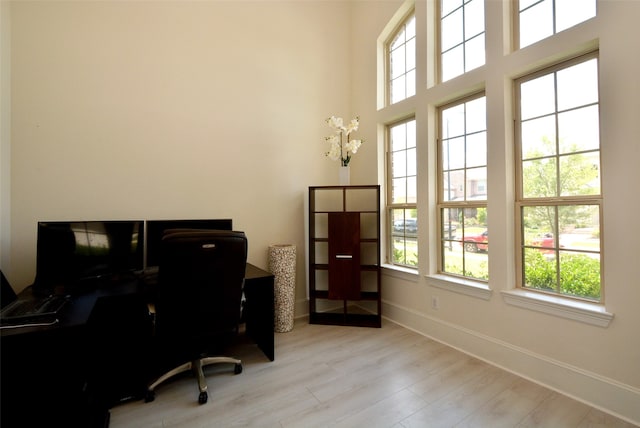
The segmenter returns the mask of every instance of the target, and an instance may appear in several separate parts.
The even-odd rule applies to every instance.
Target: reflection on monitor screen
[[[37,288],[52,289],[59,286],[67,287],[75,285],[80,281],[99,278],[111,278],[143,269],[144,221],[85,221],[83,222],[38,222],[36,284]]]

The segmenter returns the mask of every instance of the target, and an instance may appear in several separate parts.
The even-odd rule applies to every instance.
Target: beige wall
[[[9,2],[0,1],[0,265],[3,269],[10,265],[10,229],[11,225],[10,220],[11,191],[10,182],[10,143],[11,117],[10,113],[11,93],[11,63],[10,59],[11,51],[11,31],[10,6]]]
[[[323,120],[331,114],[350,116],[349,4],[342,2],[16,2],[12,4],[12,129],[11,266],[6,268],[18,289],[31,283],[35,270],[35,227],[38,220],[92,219],[233,218],[235,228],[246,231],[250,245],[249,261],[266,269],[268,244],[291,243],[299,245],[298,296],[304,300],[304,194],[308,185],[338,184],[337,164],[324,157],[326,147],[323,138],[330,131]]]
[[[361,137],[367,141],[352,163],[352,179],[355,184],[377,183],[383,154],[377,144],[376,40],[402,2],[392,1],[122,2],[15,2],[11,4],[11,195],[3,184],[0,226],[5,224],[10,209],[10,231],[0,228],[1,248],[10,248],[10,255],[1,254],[2,267],[20,289],[30,283],[35,271],[35,225],[38,220],[233,217],[235,226],[249,235],[250,261],[265,268],[269,243],[298,244],[297,313],[305,313],[304,240],[304,195],[308,185],[337,184],[337,164],[324,158],[325,117],[361,115]],[[607,329],[507,305],[499,292],[512,288],[514,271],[508,251],[496,249],[491,267],[493,296],[487,301],[431,287],[422,276],[433,272],[433,265],[422,265],[420,275],[407,276],[386,270],[383,283],[384,314],[418,331],[636,422],[640,421],[640,310],[640,290],[636,267],[640,259],[637,224],[640,202],[632,193],[640,181],[639,106],[637,41],[640,37],[640,1],[601,1],[594,35],[600,39],[603,164],[606,226],[603,231],[607,309],[616,315]],[[492,221],[509,222],[508,168],[502,166],[491,172],[489,179],[505,186],[497,201],[503,213],[492,212]],[[418,114],[428,114],[429,104],[439,102],[420,95],[414,100]],[[421,258],[433,260],[428,236],[421,236]],[[508,86],[508,76],[496,76],[486,69],[490,84]],[[503,242],[509,242],[513,230],[492,231]],[[437,293],[441,309],[432,310],[429,299]],[[420,186],[428,186],[434,172],[427,172]],[[514,70],[531,59],[514,59]],[[499,110],[508,110],[508,105],[492,100]],[[4,126],[2,136],[3,157],[7,150]],[[7,122],[7,110],[2,108],[2,125]],[[5,184],[6,161],[0,171]]]

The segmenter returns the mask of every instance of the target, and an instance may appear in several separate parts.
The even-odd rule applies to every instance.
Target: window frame
[[[413,121],[416,127],[417,123],[415,115],[412,115],[385,125],[385,172],[386,190],[385,194],[386,200],[386,218],[387,218],[385,230],[388,241],[386,252],[386,262],[391,265],[411,269],[417,270],[419,265],[419,255],[416,248],[416,264],[412,265],[404,263],[399,263],[394,260],[394,238],[400,235],[394,235],[393,226],[394,221],[393,210],[415,210],[416,214],[417,230],[419,230],[418,201],[418,193],[416,187],[416,201],[411,203],[407,202],[401,203],[393,202],[393,180],[395,177],[393,174],[393,153],[391,145],[391,129],[395,126],[405,125]],[[418,183],[418,170],[417,153],[418,147],[417,134],[414,148],[416,151],[416,161],[415,168],[416,186]],[[417,249],[418,241],[418,233],[416,232],[415,240]],[[407,236],[405,230],[404,240],[406,245]]]
[[[378,62],[376,105],[377,109],[379,166],[382,183],[388,183],[385,125],[412,114],[416,117],[418,156],[418,203],[420,225],[419,240],[421,254],[417,270],[386,264],[385,275],[418,283],[422,274],[428,286],[465,295],[475,299],[490,300],[495,291],[499,292],[506,304],[596,326],[607,327],[614,316],[602,304],[531,292],[516,287],[516,259],[515,172],[516,164],[514,149],[515,123],[513,81],[526,73],[533,72],[543,67],[598,49],[599,39],[596,26],[591,25],[598,16],[598,8],[594,18],[578,23],[582,30],[570,30],[575,36],[568,39],[562,36],[553,35],[543,41],[544,49],[530,49],[522,53],[518,52],[518,4],[516,0],[493,5],[485,10],[485,41],[490,36],[495,43],[485,43],[485,65],[445,82],[440,78],[440,29],[439,2],[417,2],[413,0],[404,0],[382,30],[377,40]],[[490,284],[437,273],[439,262],[437,255],[440,244],[436,237],[439,221],[437,217],[437,111],[438,106],[476,92],[483,88],[487,97],[487,110],[494,113],[487,116],[488,153],[487,168],[496,165],[499,174],[488,172],[487,186],[498,185],[496,194],[488,194],[487,204],[492,210],[490,227],[504,219],[507,229],[497,233],[492,265],[508,264],[502,269],[494,269],[491,280],[500,285],[498,289],[489,288]],[[386,43],[410,13],[416,16],[417,57],[416,70],[416,96],[392,105],[388,103]],[[501,46],[497,41],[496,27],[489,22],[501,19]],[[386,218],[382,227],[387,240],[390,221]],[[504,85],[496,85],[498,78],[503,79]],[[390,244],[385,242],[385,254],[389,251]],[[495,182],[507,178],[508,183]],[[384,218],[389,215],[385,205]]]
[[[522,151],[522,143],[521,84],[571,67],[594,59],[598,60],[598,74],[599,76],[599,51],[595,50],[581,55],[559,61],[540,69],[519,77],[513,80],[514,104],[514,135],[515,211],[514,220],[516,231],[516,243],[515,247],[516,255],[516,290],[563,299],[591,304],[604,305],[605,301],[603,232],[604,228],[603,211],[602,170],[601,166],[602,144],[601,136],[598,134],[598,147],[597,151],[600,157],[599,178],[600,186],[598,194],[580,195],[560,195],[545,197],[524,197],[524,185]],[[599,231],[600,235],[598,252],[600,269],[600,299],[594,299],[530,287],[525,285],[524,253],[527,248],[532,248],[525,243],[525,228],[522,221],[523,209],[527,207],[550,206],[557,208],[565,206],[591,205],[597,207],[599,218]],[[555,239],[554,250],[558,255],[561,247],[558,235]],[[556,130],[557,128],[557,117],[561,112],[555,104],[553,114],[556,118]],[[600,80],[598,76],[598,107],[601,103],[599,87]],[[557,269],[556,277],[559,282],[560,271]],[[562,154],[556,153],[553,158],[559,158]],[[558,87],[554,83],[554,89],[557,95]],[[601,124],[601,116],[599,111],[598,120]],[[557,177],[561,173],[556,171]],[[559,267],[559,261],[555,267]],[[562,285],[558,282],[557,287]],[[555,221],[557,226],[557,217]]]
[[[463,272],[465,264],[466,252],[464,249],[464,241],[462,236],[459,241],[456,234],[455,240],[444,236],[445,224],[444,219],[442,214],[445,209],[460,209],[462,210],[484,208],[488,212],[488,196],[483,200],[467,200],[465,191],[465,198],[461,201],[457,201],[445,200],[444,195],[443,176],[444,172],[442,147],[443,139],[442,119],[443,111],[481,98],[485,98],[485,126],[483,132],[487,133],[486,94],[484,90],[474,92],[443,105],[437,107],[437,124],[436,152],[437,160],[437,188],[436,217],[437,228],[436,237],[438,245],[437,250],[437,265],[436,272],[440,275],[450,276],[462,279],[466,281],[476,281],[487,285],[489,280],[446,271],[444,265],[445,261],[444,252],[447,241],[450,245],[458,243],[463,246],[462,254],[463,260]],[[488,152],[483,167],[488,168]],[[465,165],[462,169],[466,175],[467,170],[465,153]],[[485,183],[485,191],[488,191],[488,179]],[[489,261],[489,254],[487,249],[487,265]],[[465,128],[464,138],[468,136]]]
[[[477,68],[484,66],[487,60],[486,53],[486,27],[484,19],[483,20],[483,31],[468,38],[464,31],[466,25],[466,21],[464,17],[462,22],[463,30],[462,41],[455,46],[448,49],[447,52],[449,52],[457,46],[461,46],[463,50],[463,56],[462,73],[450,77],[444,80],[443,71],[443,54],[444,54],[442,46],[443,42],[442,32],[443,28],[442,22],[445,17],[442,16],[442,0],[436,1],[437,33],[436,41],[437,55],[436,59],[437,65],[437,81],[441,84],[462,76]],[[472,68],[467,69],[466,62],[466,54],[467,44],[478,37],[482,37],[484,41],[483,45],[484,53],[484,59],[482,63]],[[457,10],[462,10],[464,15],[465,8],[472,1],[478,1],[482,4],[484,17],[486,13],[483,0],[462,0],[462,4],[453,11],[446,15],[449,16]]]
[[[414,20],[414,28],[417,21],[416,19],[415,8],[412,7],[400,21],[397,26],[384,43],[385,69],[385,78],[384,82],[385,88],[385,98],[384,102],[385,106],[390,106],[414,96],[417,90],[417,30],[413,36],[415,49],[414,54],[414,68],[410,70],[405,69],[403,73],[405,77],[405,97],[396,101],[392,101],[392,86],[393,78],[391,72],[391,55],[392,51],[391,46],[393,42],[403,30],[406,30],[407,23],[412,19]],[[415,92],[411,95],[407,95],[406,75],[411,71],[413,71],[414,79],[413,87]],[[401,44],[406,48],[406,41]],[[405,66],[406,64],[406,55],[405,57]]]
[[[521,11],[520,6],[522,0],[515,0],[513,6],[512,12],[513,16],[513,44],[515,50],[523,49],[550,38],[560,33],[594,18],[598,15],[598,2],[601,0],[594,0],[595,11],[595,15],[581,21],[577,22],[570,26],[562,29],[558,31],[558,21],[557,23],[558,12],[555,4],[555,0],[551,0],[552,16],[551,15],[552,34],[532,42],[524,46],[521,43],[521,21],[520,17],[522,12],[530,9],[547,0],[535,0],[531,4]]]

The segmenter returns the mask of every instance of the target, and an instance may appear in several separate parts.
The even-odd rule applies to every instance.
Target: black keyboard
[[[2,321],[8,321],[24,319],[49,315],[54,315],[63,307],[67,300],[66,296],[56,295],[52,295],[45,298],[34,300],[18,300],[2,310],[1,317]]]
[[[37,313],[57,313],[66,302],[67,300],[65,296],[58,295],[54,295],[46,298],[42,303],[37,309]]]

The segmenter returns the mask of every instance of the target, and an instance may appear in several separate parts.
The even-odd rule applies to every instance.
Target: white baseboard
[[[508,371],[601,410],[633,424],[640,425],[640,389],[622,383],[565,363],[529,351],[510,344],[443,321],[404,307],[383,301],[383,317],[395,323]]]

